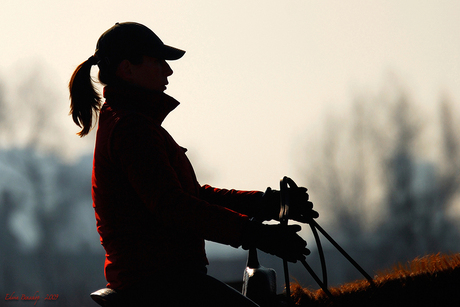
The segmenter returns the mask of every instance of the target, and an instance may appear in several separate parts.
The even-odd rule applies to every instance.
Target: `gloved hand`
[[[307,243],[296,233],[301,230],[301,226],[297,225],[291,225],[285,226],[279,225],[271,225],[263,224],[252,219],[248,224],[243,233],[243,249],[257,248],[265,252],[279,257],[294,263],[298,260],[305,259],[305,255],[309,255],[310,251],[306,247]]]
[[[307,223],[311,219],[318,218],[319,214],[313,208],[313,203],[309,201],[309,196],[306,188],[302,187],[289,188],[289,197],[290,201],[289,214],[289,219],[291,219],[303,223]],[[272,219],[279,220],[280,206],[280,196],[281,192],[277,190],[272,190],[269,186],[262,197],[262,206],[261,219],[268,220]]]

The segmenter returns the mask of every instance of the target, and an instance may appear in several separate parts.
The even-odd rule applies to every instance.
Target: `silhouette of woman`
[[[308,254],[305,241],[297,235],[300,226],[281,227],[277,225],[267,225],[250,218],[257,216],[260,221],[276,219],[279,213],[279,192],[268,188],[266,192],[227,190],[199,184],[185,152],[162,126],[163,119],[180,103],[165,93],[168,78],[173,72],[167,61],[182,58],[184,51],[164,44],[157,35],[144,25],[132,22],[116,23],[98,39],[95,53],[75,69],[69,84],[72,120],[82,129],[78,134],[81,138],[89,133],[95,119],[99,118],[93,161],[92,194],[98,233],[106,253],[105,274],[109,288],[118,290],[128,303],[150,306],[164,303],[170,306],[256,306],[253,302],[223,283],[206,274],[207,261],[204,242],[208,240],[246,249],[254,247],[294,262]],[[299,188],[295,194],[300,200],[295,219],[301,220],[314,213],[305,188]],[[93,64],[99,67],[98,79],[105,85],[103,92],[104,102],[94,87],[90,74]]]

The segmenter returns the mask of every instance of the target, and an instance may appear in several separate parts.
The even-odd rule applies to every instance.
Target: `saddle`
[[[112,289],[108,288],[104,288],[91,293],[90,295],[93,300],[101,306],[106,307],[115,307],[119,305],[119,296],[118,292]]]

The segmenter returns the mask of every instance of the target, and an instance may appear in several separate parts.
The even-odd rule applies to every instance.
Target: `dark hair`
[[[101,105],[102,98],[94,86],[91,76],[91,68],[94,64],[95,58],[91,56],[89,59],[79,65],[72,74],[69,84],[70,100],[70,113],[75,124],[83,129],[77,134],[81,137],[83,137],[89,133],[93,125],[93,119],[96,117]]]

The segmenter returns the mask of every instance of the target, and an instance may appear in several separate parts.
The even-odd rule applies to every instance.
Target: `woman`
[[[179,146],[161,125],[164,118],[180,103],[164,93],[170,76],[173,72],[166,61],[179,59],[184,55],[184,51],[164,44],[150,29],[138,23],[127,22],[115,24],[98,39],[95,54],[76,68],[69,83],[72,119],[82,130],[78,133],[82,138],[90,131],[94,118],[99,117],[93,164],[92,193],[98,232],[106,252],[105,273],[109,288],[120,290],[130,302],[156,305],[160,302],[173,306],[195,305],[208,306],[256,306],[236,291],[206,274],[207,260],[203,240],[209,240],[237,247],[249,248],[254,247],[294,262],[308,254],[305,241],[296,234],[301,228],[294,225],[284,229],[277,225],[265,225],[250,219],[256,216],[261,220],[276,219],[279,213],[279,192],[268,188],[266,192],[217,189],[208,185],[200,186],[183,148]],[[305,189],[297,189],[296,196],[301,200],[296,215],[297,221],[315,215]],[[99,80],[104,86],[104,104],[93,86],[89,71],[93,65],[99,66]]]

